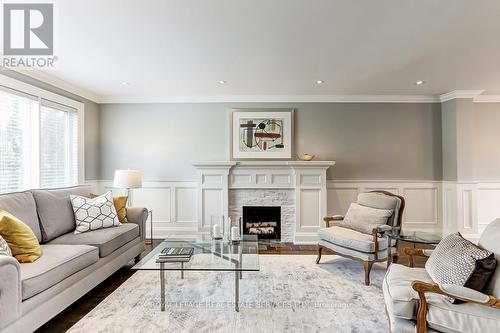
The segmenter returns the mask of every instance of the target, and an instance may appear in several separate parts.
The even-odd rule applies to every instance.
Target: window
[[[0,193],[18,191],[33,188],[46,188],[76,185],[81,181],[82,169],[81,164],[83,160],[80,139],[79,112],[78,108],[43,98],[39,95],[25,93],[0,85]],[[60,97],[63,102],[67,98]],[[74,106],[80,105],[73,101]],[[52,93],[47,93],[50,98]]]

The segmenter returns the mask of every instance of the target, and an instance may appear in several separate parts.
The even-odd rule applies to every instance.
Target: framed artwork
[[[231,111],[231,150],[230,154],[232,160],[247,159],[291,159],[293,151],[293,109],[235,109]]]

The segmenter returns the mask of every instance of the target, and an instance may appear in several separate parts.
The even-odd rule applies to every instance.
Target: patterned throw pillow
[[[75,234],[111,227],[119,226],[120,224],[114,205],[111,190],[106,193],[93,199],[82,196],[70,195],[72,205],[75,216],[76,224]]]
[[[127,214],[126,205],[128,201],[128,196],[114,196],[113,199],[114,206],[116,210],[120,223],[128,223]],[[98,197],[98,194],[92,193],[90,193],[89,198],[94,198]]]
[[[490,277],[494,273],[496,266],[496,261],[492,252],[481,248],[469,241],[465,239],[457,232],[446,237],[438,244],[427,261],[425,267],[426,270],[435,283],[444,284],[450,284],[467,287],[482,292]],[[454,298],[447,298],[450,302],[455,303]]]
[[[7,243],[3,238],[4,237],[0,236],[0,255],[3,255],[12,256],[12,252],[11,252],[10,248]]]
[[[349,208],[344,218],[344,223],[350,228],[357,231],[368,234],[371,234],[374,228],[381,225],[386,225],[389,218],[393,215],[393,210],[382,209],[378,209],[357,204],[358,203],[352,203]]]

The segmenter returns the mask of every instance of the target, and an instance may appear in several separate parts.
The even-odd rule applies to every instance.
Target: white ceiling
[[[500,93],[500,1],[494,0],[263,0],[234,0],[63,0],[57,1],[56,52],[58,57],[57,68],[48,72],[52,76],[87,91],[99,101],[185,99],[249,96],[372,95],[434,95],[456,90],[483,90],[492,94]],[[426,85],[416,86],[416,80],[426,80]],[[317,85],[315,80],[324,80],[325,84]],[[220,85],[218,80],[226,80],[228,84]],[[130,85],[121,85],[126,80]]]

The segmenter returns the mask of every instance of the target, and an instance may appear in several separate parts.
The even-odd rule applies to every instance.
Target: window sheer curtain
[[[18,191],[33,188],[46,188],[73,185],[78,183],[78,119],[76,109],[69,107],[1,86],[0,87],[0,193]]]

